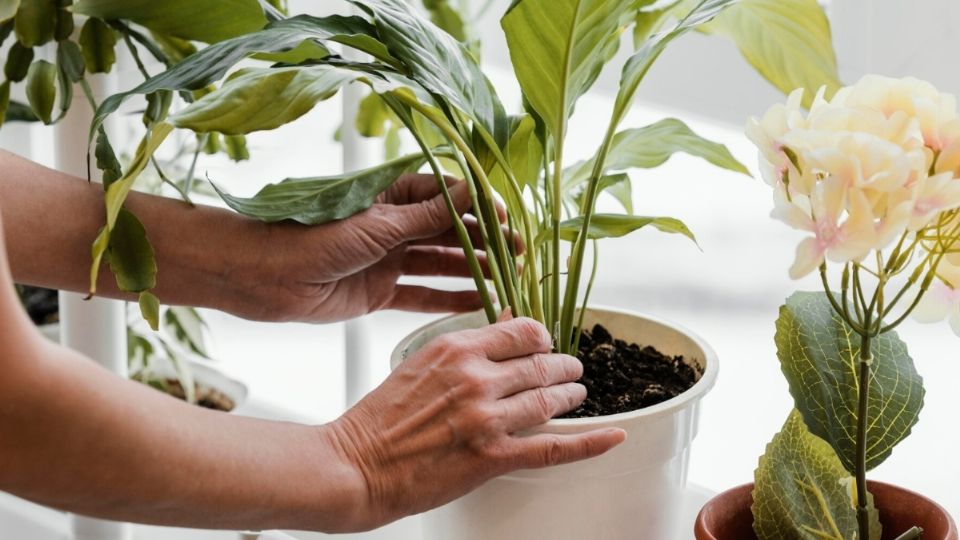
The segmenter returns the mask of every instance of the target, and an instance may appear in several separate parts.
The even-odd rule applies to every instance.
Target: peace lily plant
[[[878,511],[868,490],[866,473],[887,459],[917,421],[925,391],[906,346],[894,330],[911,315],[928,322],[949,318],[954,331],[960,333],[957,311],[960,286],[960,126],[955,98],[920,80],[868,76],[827,99],[822,89],[806,114],[801,109],[802,89],[748,125],[748,135],[760,150],[763,178],[774,190],[774,217],[807,234],[798,247],[790,275],[796,279],[818,271],[823,287],[820,293],[797,292],[781,307],[776,334],[778,356],[796,406],[782,430],[769,445],[756,473],[753,509],[756,532],[760,539],[815,538],[879,540],[881,528]],[[917,527],[906,532],[899,538],[915,538],[922,532]]]
[[[501,21],[524,99],[524,111],[509,116],[470,50],[401,0],[354,0],[361,15],[318,17],[304,15],[271,21],[263,29],[210,45],[133,89],[108,98],[99,107],[89,136],[97,145],[98,165],[110,172],[105,192],[107,222],[93,249],[92,285],[104,257],[131,262],[110,266],[132,290],[148,293],[153,280],[141,278],[141,270],[156,268],[145,233],[134,216],[123,208],[124,200],[155,151],[174,128],[231,136],[272,129],[293,121],[347,84],[365,84],[414,138],[420,150],[372,168],[331,177],[289,179],[267,187],[250,199],[220,193],[226,203],[237,211],[265,221],[293,220],[312,225],[343,218],[366,209],[400,174],[426,167],[433,173],[453,212],[443,175],[446,171],[466,179],[483,235],[482,245],[473,245],[460,218],[454,220],[489,322],[497,320],[498,304],[517,315],[535,317],[552,330],[557,351],[575,351],[581,319],[596,266],[584,276],[587,249],[599,239],[622,236],[646,226],[694,238],[683,222],[669,217],[633,215],[628,169],[657,167],[678,151],[686,152],[733,171],[747,172],[722,146],[699,137],[676,118],[641,128],[620,129],[640,84],[655,60],[672,41],[694,29],[733,37],[749,61],[780,88],[836,83],[835,66],[825,18],[814,0],[790,2],[715,0],[656,3],[652,1],[523,0],[514,2]],[[622,68],[621,82],[607,129],[593,158],[572,164],[564,157],[568,123],[579,97],[588,91],[620,46],[622,32],[633,27],[636,49]],[[223,86],[168,116],[166,108],[154,118],[134,160],[122,171],[111,165],[108,142],[98,134],[101,123],[130,97],[191,92],[225,78]],[[596,201],[606,191],[623,201],[627,214],[597,214]],[[368,62],[349,61],[331,51],[333,47],[349,47],[369,56]],[[808,33],[784,41],[775,29],[803,24]],[[502,231],[494,205],[502,200],[510,215],[507,232]],[[271,66],[231,69],[251,57],[276,61]],[[475,250],[485,251],[490,271],[489,287]],[[524,240],[525,253],[518,253],[510,233]]]

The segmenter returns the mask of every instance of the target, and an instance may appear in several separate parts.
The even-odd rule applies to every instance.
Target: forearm
[[[133,193],[125,205],[143,222],[156,253],[158,268],[157,294],[163,303],[216,308],[259,319],[257,308],[265,303],[259,298],[263,255],[269,232],[268,226],[225,210],[206,206],[191,207],[180,201]],[[0,205],[14,279],[19,282],[78,292],[88,292],[92,242],[105,222],[102,186],[45,168],[0,150],[3,173],[0,177]],[[133,295],[120,293],[110,270],[104,264],[97,287],[97,295],[133,300]]]
[[[5,367],[0,383],[0,489],[48,505],[87,515],[118,520],[193,527],[240,529],[290,528],[335,531],[350,529],[361,506],[362,478],[346,462],[329,428],[270,422],[234,416],[190,406],[141,385],[115,377],[84,358],[53,344],[33,344],[21,359],[0,358]]]

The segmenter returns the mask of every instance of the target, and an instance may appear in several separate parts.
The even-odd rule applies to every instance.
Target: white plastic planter
[[[675,398],[646,409],[603,417],[580,419],[555,419],[532,431],[538,433],[569,434],[610,427],[623,428],[628,440],[606,454],[592,460],[545,469],[520,471],[494,479],[468,495],[424,515],[424,537],[429,540],[540,540],[625,539],[672,540],[692,525],[680,523],[684,502],[690,446],[697,432],[700,400],[714,385],[719,368],[716,354],[703,340],[685,328],[657,318],[615,309],[589,309],[585,325],[603,324],[614,337],[642,345],[651,345],[666,355],[682,355],[689,364],[699,367],[702,375],[692,388]],[[444,318],[414,332],[398,345],[391,358],[394,367],[435,337],[458,330],[483,326],[487,321],[481,312]]]

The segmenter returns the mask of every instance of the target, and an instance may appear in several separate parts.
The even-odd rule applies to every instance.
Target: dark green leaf
[[[4,44],[9,36],[13,33],[14,21],[11,19],[1,22],[0,23],[0,45]]]
[[[144,112],[144,123],[148,126],[154,123],[163,121],[167,118],[172,103],[173,93],[168,90],[161,90],[147,95],[147,107]]]
[[[78,0],[72,8],[75,13],[106,19],[122,19],[131,21],[154,31],[183,39],[211,43],[258,31],[268,23],[258,0],[219,0],[215,2],[205,2],[193,0]]]
[[[7,113],[10,103],[10,81],[4,81],[0,86],[0,127],[6,122]]]
[[[97,168],[102,171],[102,182],[104,189],[108,189],[113,182],[122,177],[122,171],[121,166],[110,143],[106,134],[105,130],[101,127],[98,131],[95,150]]]
[[[595,214],[591,219],[587,237],[589,239],[615,238],[624,236],[644,227],[651,226],[665,233],[680,234],[696,242],[694,235],[682,221],[673,218],[640,216],[613,214]],[[580,230],[583,226],[583,217],[581,216],[560,223],[561,239],[571,241],[575,240]]]
[[[21,2],[15,17],[15,33],[20,43],[26,47],[34,47],[48,43],[54,39],[57,18],[56,13],[57,9],[56,0],[29,0]]]
[[[39,120],[28,105],[15,100],[10,100],[9,106],[6,112],[5,122],[12,122],[17,121],[20,122],[38,122]]]
[[[86,66],[87,71],[91,73],[109,73],[115,61],[115,48],[117,41],[116,33],[100,19],[90,18],[82,27],[80,35],[80,43]]]
[[[853,471],[855,462],[855,435],[857,425],[860,337],[836,314],[824,293],[799,292],[792,295],[780,309],[776,335],[777,354],[796,404],[811,432],[829,442],[848,471]],[[868,398],[867,467],[873,469],[887,458],[895,445],[907,436],[916,422],[923,403],[924,389],[905,345],[893,331],[873,339],[870,390]]]
[[[148,323],[155,332],[159,329],[159,320],[160,316],[159,312],[160,308],[160,302],[158,298],[150,292],[145,291],[139,294],[139,305],[142,316]]]
[[[146,232],[141,222],[129,211],[121,209],[117,216],[116,223],[111,234],[106,259],[121,291],[140,293],[156,287],[157,266],[154,251],[146,236]]]
[[[782,429],[768,445],[756,471],[752,511],[754,518],[754,528],[760,540],[848,540],[856,537],[858,528],[855,506],[854,479],[844,468],[828,443],[809,432],[800,414],[794,410]],[[877,533],[873,538],[880,539],[878,514],[873,511],[873,528]]]
[[[378,166],[337,176],[290,179],[265,187],[251,199],[234,197],[217,188],[218,193],[229,206],[244,215],[268,222],[292,220],[308,225],[316,225],[349,217],[371,206],[377,197],[403,174],[417,169],[426,161],[421,154],[413,154]]]
[[[20,82],[25,78],[34,58],[34,52],[32,48],[22,46],[18,41],[13,44],[9,50],[4,68],[4,72],[6,79],[12,82]]]
[[[363,18],[334,16],[323,18],[299,16],[269,24],[264,30],[214,44],[190,56],[172,68],[151,78],[132,90],[111,96],[101,104],[95,115],[90,134],[91,140],[105,118],[116,111],[125,100],[133,95],[148,94],[163,89],[175,91],[201,89],[222,78],[233,65],[255,53],[288,51],[307,40],[349,41],[363,37],[369,43],[376,44],[376,29]]]
[[[69,39],[73,33],[75,26],[74,17],[73,13],[65,9],[61,8],[56,11],[56,21],[54,37],[59,42],[65,41]]]
[[[79,82],[83,77],[85,69],[85,61],[81,51],[78,45],[71,41],[62,41],[58,43],[57,54],[57,60],[58,66],[61,71],[71,83]]]
[[[43,60],[38,60],[31,65],[28,71],[26,85],[26,96],[34,113],[46,124],[50,124],[52,120],[52,113],[57,93],[56,87],[58,72],[56,66]]]

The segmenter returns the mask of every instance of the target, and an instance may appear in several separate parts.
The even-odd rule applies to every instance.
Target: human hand
[[[525,436],[519,434],[579,405],[586,396],[586,388],[574,382],[582,373],[582,366],[576,358],[551,353],[551,338],[545,327],[530,319],[514,319],[476,330],[463,331],[439,337],[404,361],[383,384],[336,421],[320,428],[332,446],[340,448],[344,459],[356,469],[364,494],[357,503],[358,515],[353,517],[355,530],[370,529],[444,504],[465,494],[492,478],[518,469],[544,467],[590,458],[604,453],[624,440],[626,434],[620,429],[607,429],[572,435],[541,434]]]
[[[480,297],[476,290],[448,291],[397,283],[401,276],[433,276],[470,277],[467,261],[452,227],[453,223],[433,175],[405,175],[386,191],[370,209],[347,219],[312,227],[289,223],[271,224],[261,266],[270,279],[259,279],[255,286],[265,288],[257,297],[269,299],[258,304],[259,313],[241,313],[249,318],[314,322],[330,322],[344,320],[382,309],[395,309],[423,312],[462,312],[481,308]],[[469,232],[475,247],[483,248],[476,218],[466,214],[471,205],[466,183],[448,180],[450,195]],[[478,260],[486,267],[485,253],[477,252]],[[507,216],[499,207],[501,222]]]

